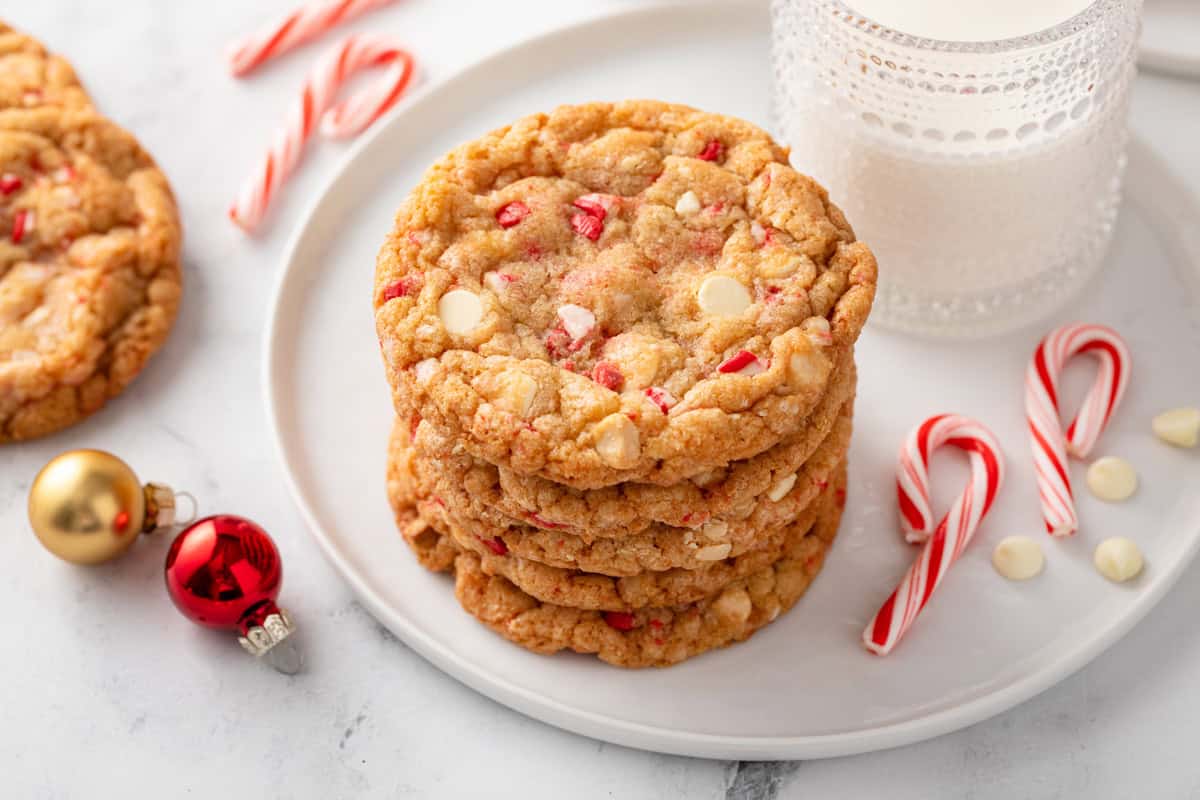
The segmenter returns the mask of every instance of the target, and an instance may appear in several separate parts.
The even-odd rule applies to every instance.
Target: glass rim
[[[1019,36],[993,40],[948,40],[912,35],[884,25],[855,9],[842,0],[825,0],[828,6],[833,7],[842,20],[880,42],[923,50],[956,53],[973,53],[988,54],[1016,52],[1061,41],[1092,27],[1107,14],[1128,4],[1129,0],[1092,0],[1089,5],[1074,15],[1051,27]]]

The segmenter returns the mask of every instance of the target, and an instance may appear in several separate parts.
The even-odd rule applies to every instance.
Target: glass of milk
[[[1099,268],[1110,241],[1119,202],[1127,131],[1128,94],[1133,75],[1143,0],[772,0],[776,131],[791,145],[794,165],[823,183],[880,263],[880,292],[873,318],[887,326],[925,334],[965,336],[999,333],[1039,319],[1068,301]]]

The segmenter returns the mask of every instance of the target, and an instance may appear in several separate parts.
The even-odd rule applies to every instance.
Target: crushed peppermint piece
[[[617,198],[615,196],[592,193],[577,198],[573,203],[575,207],[596,218],[601,222],[605,221],[608,211],[615,206]]]
[[[624,377],[620,370],[614,363],[607,361],[600,361],[594,365],[591,375],[592,380],[604,387],[615,392],[619,392],[624,384]]]
[[[660,410],[663,414],[667,414],[672,406],[677,403],[676,398],[668,391],[659,387],[652,386],[645,389],[645,394]]]
[[[606,623],[611,627],[619,631],[630,631],[635,627],[633,614],[628,612],[621,612],[607,611],[603,616]]]
[[[386,302],[398,297],[404,297],[414,293],[418,290],[421,284],[421,280],[419,276],[411,275],[400,279],[388,285],[384,290],[383,299]]]
[[[742,350],[718,366],[718,371],[722,373],[733,373],[750,376],[760,374],[766,370],[766,365],[754,354],[746,350]]]
[[[578,341],[584,338],[594,329],[596,322],[595,316],[591,311],[576,304],[565,304],[558,309],[558,316],[564,329],[571,337],[573,341]]]
[[[513,201],[499,208],[495,215],[497,220],[501,227],[506,229],[515,226],[528,216],[531,212],[530,208],[521,201]]]
[[[527,512],[527,518],[540,528],[552,530],[566,528],[565,524],[552,521],[545,518],[534,512]]]
[[[11,237],[12,243],[19,244],[27,233],[31,232],[34,228],[34,215],[31,210],[21,209],[15,213],[12,226]]]
[[[10,173],[5,173],[0,176],[0,194],[7,196],[19,190],[23,185],[23,181],[20,176]]]
[[[603,220],[587,212],[579,212],[572,215],[570,219],[570,223],[573,230],[577,233],[592,241],[596,241],[600,236],[603,230]]]
[[[517,280],[517,276],[510,273],[495,271],[489,271],[483,275],[482,281],[484,285],[494,293],[499,294],[503,292],[507,286]]]
[[[712,139],[706,145],[702,152],[697,156],[700,160],[709,161],[717,161],[723,156],[723,146],[720,141],[716,139]]]
[[[763,245],[766,240],[766,230],[758,221],[752,221],[750,228],[751,236],[757,245]]]
[[[487,538],[480,536],[478,539],[493,553],[498,556],[503,556],[508,553],[508,549],[503,540],[498,537]]]

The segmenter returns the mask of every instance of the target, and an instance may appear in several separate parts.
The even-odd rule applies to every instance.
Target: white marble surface
[[[223,215],[241,177],[272,132],[318,46],[301,51],[241,84],[226,77],[219,54],[233,36],[294,3],[290,0],[184,2],[46,0],[4,4],[4,19],[38,36],[74,61],[101,109],[134,131],[161,162],[176,187],[186,226],[186,302],[171,341],[133,388],[94,420],[49,439],[0,450],[0,608],[4,608],[4,657],[0,662],[0,763],[4,797],[213,796],[217,791],[268,797],[825,797],[1179,797],[1200,795],[1200,772],[1191,748],[1200,732],[1200,635],[1192,621],[1200,598],[1200,565],[1193,567],[1165,601],[1128,637],[1080,673],[1012,712],[940,739],[884,753],[799,764],[734,764],[653,755],[594,742],[529,720],[468,690],[424,663],[365,613],[322,557],[287,497],[268,437],[259,381],[262,330],[268,291],[285,240],[308,196],[322,187],[344,148],[323,143],[309,153],[264,236],[248,241]],[[208,511],[230,511],[257,519],[273,532],[285,556],[285,601],[301,624],[310,665],[302,675],[285,679],[244,656],[231,639],[195,628],[178,616],[161,587],[165,541],[145,541],[118,565],[77,569],[49,557],[28,531],[23,504],[30,479],[45,459],[77,445],[108,448],[126,457],[143,476],[192,490]],[[419,54],[424,80],[438,78],[506,43],[633,0],[582,3],[466,0],[408,0],[351,27],[393,30]],[[1142,76],[1136,90],[1134,126],[1200,190],[1200,85]]]

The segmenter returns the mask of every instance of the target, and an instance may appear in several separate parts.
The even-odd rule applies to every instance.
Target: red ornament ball
[[[193,622],[213,628],[238,628],[244,636],[251,626],[260,625],[267,616],[278,611],[275,602],[281,586],[282,568],[279,552],[269,535],[254,522],[235,515],[215,515],[198,520],[182,531],[172,543],[166,559],[165,576],[168,592],[178,609]]]

